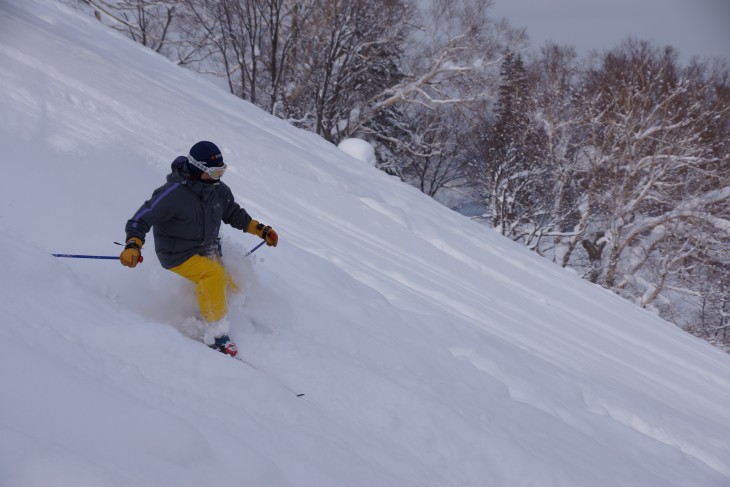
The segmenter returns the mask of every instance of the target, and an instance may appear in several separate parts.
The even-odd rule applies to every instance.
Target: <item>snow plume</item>
[[[295,129],[55,1],[9,0],[1,3],[0,138],[5,169],[0,184],[0,392],[0,486],[201,486],[216,480],[251,486],[394,486],[726,487],[730,482],[730,357],[673,326],[443,207],[416,190],[353,158],[311,134]],[[221,147],[229,168],[224,178],[251,215],[277,229],[281,244],[242,258],[259,240],[227,227],[223,230],[223,260],[242,289],[231,297],[228,322],[241,354],[252,366],[225,356],[201,344],[192,285],[157,265],[151,237],[142,250],[146,261],[132,271],[111,260],[56,259],[50,253],[116,254],[126,220],[163,180],[171,161],[199,140],[211,140]]]

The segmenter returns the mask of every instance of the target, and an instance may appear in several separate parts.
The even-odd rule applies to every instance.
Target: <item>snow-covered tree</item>
[[[535,107],[523,60],[519,54],[507,53],[502,63],[501,80],[494,118],[485,109],[481,125],[474,134],[476,142],[472,172],[476,187],[484,202],[491,225],[504,235],[529,245],[534,243],[539,220],[544,212],[545,179],[547,166],[543,162],[544,157],[541,140],[543,136],[540,129],[534,122]]]
[[[540,158],[544,169],[535,202],[541,204],[535,222],[535,235],[533,248],[540,253],[551,258],[562,267],[567,266],[585,231],[588,222],[581,220],[580,206],[585,202],[581,188],[585,186],[588,174],[580,158],[579,148],[581,135],[579,109],[575,102],[581,70],[575,48],[547,43],[540,50],[539,54],[528,66],[533,105],[532,122],[539,129]]]
[[[583,242],[593,266],[589,275],[592,280],[635,299],[643,306],[664,306],[656,299],[671,292],[692,292],[690,274],[702,247],[720,235],[727,241],[730,224],[725,213],[730,192],[728,181],[728,154],[718,147],[723,141],[717,134],[727,134],[729,107],[726,98],[718,90],[720,79],[697,67],[682,70],[678,65],[673,48],[657,49],[647,42],[630,40],[602,57],[601,62],[587,73],[582,109],[586,116],[584,151],[591,163],[591,181],[582,210],[589,216],[591,235]]]
[[[524,31],[512,29],[505,22],[494,22],[488,15],[492,0],[437,0],[427,4],[416,19],[418,28],[412,30],[404,46],[399,77],[395,83],[371,97],[357,113],[351,127],[376,141],[380,149],[381,163],[387,171],[400,175],[431,196],[446,188],[459,188],[469,181],[465,169],[469,161],[468,148],[474,127],[480,119],[479,113],[494,100],[499,76],[498,68],[504,48],[520,45],[524,40]]]

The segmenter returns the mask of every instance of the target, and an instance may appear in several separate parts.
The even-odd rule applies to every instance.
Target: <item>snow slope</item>
[[[0,5],[0,151],[3,170],[0,193],[0,486],[197,486],[218,484],[256,486],[555,486],[728,487],[730,477],[730,357],[639,308],[556,267],[308,133],[293,128],[52,0],[4,0]],[[224,259],[243,289],[231,299],[231,333],[253,368],[212,351],[196,341],[194,290],[187,282],[160,267],[148,244],[144,263],[131,271],[110,260],[55,259],[50,252],[117,255],[126,220],[163,180],[173,158],[205,138],[221,145],[230,168],[224,179],[253,216],[276,227],[281,245],[241,258],[259,240],[228,228],[223,232]]]

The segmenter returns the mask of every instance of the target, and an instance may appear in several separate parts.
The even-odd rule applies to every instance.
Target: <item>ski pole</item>
[[[91,259],[97,259],[118,260],[120,256],[89,255],[65,254],[50,254],[55,257],[68,258]],[[140,263],[143,261],[143,257],[140,255],[138,262]]]
[[[117,256],[95,255],[64,254],[58,253],[50,254],[55,257],[66,258],[91,259],[116,260],[120,258]],[[244,255],[244,258],[247,257],[253,253],[267,242],[263,241]],[[143,257],[140,255],[138,262],[140,263],[143,261]]]
[[[243,259],[244,258],[248,257],[250,255],[255,252],[255,251],[266,243],[267,242],[263,241],[260,243],[244,255]]]

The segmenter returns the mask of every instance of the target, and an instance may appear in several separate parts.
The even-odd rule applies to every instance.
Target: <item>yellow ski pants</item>
[[[238,289],[236,284],[220,262],[216,259],[198,255],[194,255],[182,264],[169,270],[195,283],[198,302],[202,318],[209,322],[215,322],[225,317],[227,313],[226,292],[227,288],[234,292]]]

